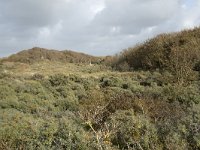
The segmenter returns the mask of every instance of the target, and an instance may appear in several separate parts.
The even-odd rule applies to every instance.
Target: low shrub
[[[120,149],[162,149],[162,145],[159,140],[157,134],[157,130],[155,126],[151,123],[147,117],[143,116],[136,116],[133,110],[120,110],[122,111],[117,111],[112,115],[109,117],[109,121],[107,123],[109,124],[110,136],[110,140],[112,144]]]

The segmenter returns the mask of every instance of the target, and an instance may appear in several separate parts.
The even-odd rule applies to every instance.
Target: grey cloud
[[[61,50],[68,49],[76,50],[95,55],[103,55],[112,54],[137,43],[145,40],[163,32],[177,31],[186,28],[196,26],[200,24],[200,13],[199,9],[200,5],[200,0],[193,1],[187,0],[170,0],[166,1],[156,0],[100,0],[96,1],[92,0],[30,0],[2,0],[0,3],[0,56],[4,56],[23,49],[27,49],[36,46]]]
[[[106,8],[100,13],[95,17],[94,23],[96,26],[100,25],[101,27],[104,26],[108,29],[115,26],[120,27],[121,31],[121,32],[125,32],[127,34],[137,33],[141,31],[143,28],[157,25],[170,18],[179,8],[179,0],[170,0],[166,2],[167,1],[154,0],[146,1],[148,0],[143,0],[142,2],[138,0],[124,0],[123,2],[120,0],[108,0],[106,4]]]
[[[7,1],[2,1],[0,2],[1,14],[2,15],[4,20],[1,21],[1,23],[17,25],[20,29],[20,27],[24,28],[29,27],[38,27],[48,25],[56,21],[56,18],[53,16],[51,15],[54,15],[55,5],[54,7],[55,2],[50,2],[47,0],[41,0],[43,1],[35,0],[5,0]]]

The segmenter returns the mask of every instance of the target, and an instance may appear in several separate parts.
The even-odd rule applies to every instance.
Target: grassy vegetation
[[[123,53],[116,58],[112,57],[105,58],[104,63],[91,65],[88,63],[71,63],[46,59],[36,62],[26,63],[4,60],[0,64],[0,149],[5,150],[15,149],[22,150],[39,150],[43,149],[54,150],[70,149],[91,150],[97,149],[104,150],[131,149],[142,150],[146,150],[150,149],[155,150],[184,150],[182,149],[196,150],[200,149],[200,84],[198,67],[199,63],[198,53],[193,55],[194,51],[187,51],[184,46],[177,45],[176,49],[181,46],[181,54],[179,50],[171,52],[169,60],[165,55],[156,52],[160,51],[164,53],[163,43],[168,44],[169,40],[176,42],[177,36],[184,39],[189,37],[181,37],[182,33],[187,35],[191,38],[191,42],[199,39],[198,34],[192,39],[193,32],[200,31],[197,29],[169,35],[163,35],[149,41],[144,44]],[[121,71],[126,70],[132,70],[128,72],[119,72],[104,64],[110,64]],[[149,49],[149,45],[159,47]],[[195,52],[200,49],[194,44],[196,48]],[[156,42],[151,45],[152,41]],[[146,53],[148,49],[150,53]],[[157,63],[157,58],[160,58]],[[142,47],[146,48],[144,51]]]

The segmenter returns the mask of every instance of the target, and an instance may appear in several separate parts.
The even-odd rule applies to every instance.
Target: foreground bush
[[[131,149],[199,149],[200,121],[200,105],[199,101],[200,97],[199,89],[200,85],[199,80],[191,81],[191,84],[177,84],[167,80],[174,76],[169,73],[164,76],[159,72],[153,72],[141,71],[133,74],[103,75],[99,78],[85,78],[75,75],[68,75],[58,74],[46,77],[39,76],[25,78],[21,77],[3,77],[0,81],[0,149],[60,149]]]

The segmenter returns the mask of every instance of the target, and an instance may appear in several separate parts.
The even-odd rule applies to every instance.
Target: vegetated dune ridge
[[[23,150],[30,149],[67,150],[65,149],[76,150],[127,150],[133,149],[140,150],[200,150],[200,77],[199,48],[200,28],[196,28],[191,30],[186,30],[178,33],[162,34],[135,47],[130,48],[115,56],[107,57],[95,57],[73,52],[62,52],[36,48],[18,53],[2,60],[0,63],[0,149]],[[93,57],[95,61],[90,65]]]
[[[154,38],[150,39],[143,43],[142,44],[138,44],[137,46],[126,49],[119,54],[115,59],[115,63],[112,65],[119,69],[131,69],[137,70],[138,69],[148,70],[163,69],[171,69],[175,67],[175,63],[180,63],[178,66],[184,65],[187,61],[193,65],[190,67],[194,67],[199,64],[200,58],[200,28],[196,28],[189,30],[185,30],[180,32],[165,34],[161,34],[157,36]]]
[[[96,57],[82,53],[72,51],[68,50],[62,51],[54,50],[50,50],[43,48],[35,47],[33,48],[28,50],[24,50],[16,54],[14,54],[4,59],[4,61],[17,62],[28,63],[32,63],[44,60],[55,61],[63,62],[80,63],[90,63],[88,62],[96,63],[100,62],[102,58],[100,57]]]

